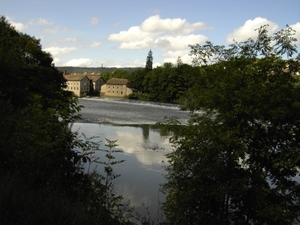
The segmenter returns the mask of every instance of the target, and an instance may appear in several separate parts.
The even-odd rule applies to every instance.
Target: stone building
[[[101,96],[110,97],[124,97],[134,92],[135,91],[131,88],[131,84],[129,80],[128,79],[112,78],[111,78],[102,86],[101,91]]]
[[[78,75],[76,74],[73,74],[69,75],[64,75],[64,77],[66,80],[67,88],[66,86],[65,90],[73,92],[75,96],[81,97],[86,96],[89,92],[90,94],[91,81],[86,75],[82,74]]]
[[[93,75],[86,75],[91,81],[91,85],[90,92],[94,93],[98,93],[99,94],[101,90],[102,84],[103,86],[105,84],[105,80],[99,75],[95,75],[91,74]]]

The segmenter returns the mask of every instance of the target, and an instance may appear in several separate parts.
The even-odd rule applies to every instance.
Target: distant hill
[[[111,67],[70,67],[66,66],[64,67],[56,67],[58,70],[62,72],[67,71],[68,74],[73,73],[78,73],[80,74],[85,73],[89,73],[89,74],[93,73],[97,74],[105,72],[112,72],[118,70],[122,70],[126,71],[131,72],[138,69],[141,69],[141,67],[127,67],[123,68]]]

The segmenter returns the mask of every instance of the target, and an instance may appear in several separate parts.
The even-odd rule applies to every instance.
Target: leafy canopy
[[[187,125],[175,131],[171,140],[175,150],[167,155],[170,164],[167,168],[167,182],[162,189],[168,194],[164,207],[168,223],[173,224],[291,224],[300,219],[300,186],[299,182],[300,160],[300,91],[299,74],[300,68],[299,55],[293,58],[297,51],[295,43],[294,31],[289,26],[269,36],[266,25],[257,29],[258,35],[256,40],[250,39],[244,42],[231,44],[228,48],[210,43],[191,45],[191,54],[194,58],[194,64],[199,66],[199,76],[193,80],[195,86],[189,90],[187,104],[194,112]]]
[[[78,150],[90,147],[89,143],[79,140],[76,133],[71,130],[71,124],[80,117],[79,113],[80,107],[76,98],[72,96],[71,92],[64,91],[65,81],[62,75],[54,66],[50,54],[42,50],[39,40],[17,31],[8,23],[4,17],[0,17],[0,124],[1,128],[0,137],[0,201],[1,223],[6,224],[40,224],[42,220],[44,224],[120,224],[127,221],[122,215],[121,207],[117,198],[108,196],[108,191],[98,176],[84,173],[83,163],[87,161],[87,156]]]

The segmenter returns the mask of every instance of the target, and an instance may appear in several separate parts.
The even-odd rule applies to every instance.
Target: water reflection
[[[165,196],[159,193],[160,184],[164,183],[164,171],[162,161],[166,162],[165,154],[171,151],[171,146],[167,137],[163,137],[159,128],[150,125],[138,126],[116,126],[99,124],[83,123],[76,123],[72,126],[74,131],[79,129],[79,133],[84,133],[87,137],[98,136],[102,142],[101,147],[103,149],[107,149],[105,146],[105,138],[112,140],[117,140],[118,145],[117,149],[123,150],[123,153],[115,153],[116,160],[126,160],[123,163],[114,165],[114,172],[117,174],[121,174],[121,176],[114,180],[116,192],[123,195],[126,198],[130,199],[131,205],[136,207],[136,210],[141,214],[145,216],[146,212],[142,205],[146,205],[152,218],[157,217],[159,201],[164,201]],[[91,165],[92,168],[103,174],[104,168],[100,165]],[[97,156],[100,156],[100,160],[105,160],[104,153],[102,152],[97,152]]]

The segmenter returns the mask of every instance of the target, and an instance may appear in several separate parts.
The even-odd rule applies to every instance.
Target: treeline
[[[131,94],[128,98],[135,99],[153,101],[161,102],[174,103],[184,103],[186,94],[189,89],[193,87],[194,81],[199,73],[199,67],[194,67],[190,65],[181,63],[179,59],[177,64],[165,63],[161,66],[152,69],[148,71],[144,68],[138,68],[133,71],[127,71],[122,69],[118,69],[112,72],[104,72],[100,74],[105,80],[109,80],[111,78],[122,78],[130,80],[133,88],[135,89],[135,93]]]
[[[103,70],[100,68],[57,67],[61,71],[65,70],[69,73],[91,73],[100,74],[103,79],[107,81],[111,78],[121,78],[130,80],[132,87],[136,91],[128,97],[134,99],[152,101],[183,104],[185,101],[187,91],[192,88],[199,73],[199,67],[195,67],[184,63],[183,64],[179,57],[177,64],[165,63],[161,66],[152,69],[146,70],[146,68],[103,68]]]
[[[66,71],[68,73],[76,73],[81,74],[85,73],[92,74],[100,74],[104,72],[113,72],[117,70],[128,71],[126,72],[131,72],[137,69],[140,69],[137,67],[126,67],[122,68],[112,67],[81,67],[63,66],[59,66],[55,67],[60,71],[62,72]]]

